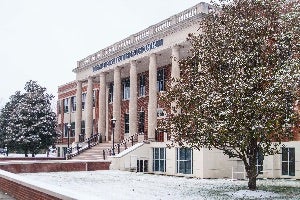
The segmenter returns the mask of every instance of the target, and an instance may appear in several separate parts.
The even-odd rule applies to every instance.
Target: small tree
[[[51,111],[51,100],[54,96],[45,93],[46,89],[37,84],[35,81],[28,81],[25,86],[25,93],[21,94],[18,92],[10,98],[10,102],[7,103],[1,113],[0,120],[0,124],[2,131],[2,136],[4,139],[5,143],[9,144],[10,148],[21,149],[25,152],[25,157],[30,152],[34,156],[39,150],[47,148],[55,142],[57,137],[56,128],[56,114]]]
[[[160,128],[168,131],[180,145],[187,144],[192,147],[199,149],[204,147],[222,150],[227,156],[238,158],[243,161],[247,175],[249,179],[248,186],[250,190],[255,190],[257,173],[256,168],[257,156],[260,152],[264,155],[274,155],[280,151],[280,145],[282,141],[287,141],[293,138],[293,129],[298,122],[297,113],[294,109],[294,104],[299,96],[298,90],[300,81],[299,40],[300,33],[299,28],[299,1],[288,2],[281,0],[234,0],[221,6],[218,13],[212,12],[201,22],[202,35],[191,34],[188,39],[192,45],[191,51],[192,56],[180,61],[181,78],[172,80],[172,88],[162,98],[169,112],[167,118],[161,123]]]

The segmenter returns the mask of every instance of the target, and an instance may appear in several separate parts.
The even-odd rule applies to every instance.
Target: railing
[[[71,158],[80,154],[88,149],[92,148],[100,142],[102,142],[102,135],[98,133],[94,135],[93,135],[89,138],[86,139],[82,146],[81,147],[78,143],[73,149],[72,148],[70,153],[69,151],[67,155],[66,154],[66,159],[71,159]],[[71,151],[73,150],[74,148],[74,151]]]
[[[117,151],[116,155],[117,153],[118,155],[121,151],[120,150],[123,145],[125,149],[125,150],[129,147],[128,144],[132,146],[133,146],[135,142],[138,143],[138,135],[143,135],[139,133],[137,133],[123,140],[119,143],[117,143],[114,145],[114,149],[113,151],[113,147],[106,149],[104,149],[102,153],[103,153],[103,157],[104,161],[107,157],[108,156],[112,156],[114,151],[118,150]]]
[[[203,13],[207,13],[213,8],[208,4],[202,2],[184,11],[172,16],[169,18],[137,33],[120,41],[87,57],[79,61],[78,60],[77,69],[79,69],[96,62],[101,60],[113,54],[118,51],[120,51],[126,48],[131,45],[133,45],[148,39],[154,35],[166,30],[167,29],[191,18]]]

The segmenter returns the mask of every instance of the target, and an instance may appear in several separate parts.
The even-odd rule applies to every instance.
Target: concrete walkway
[[[10,196],[9,195],[5,193],[0,190],[0,200],[16,200]]]

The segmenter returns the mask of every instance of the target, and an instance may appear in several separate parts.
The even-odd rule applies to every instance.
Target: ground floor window
[[[63,156],[66,157],[67,151],[67,147],[63,147]]]
[[[295,148],[282,148],[282,175],[296,176],[295,175]]]
[[[259,174],[263,174],[263,163],[264,157],[262,151],[258,151],[257,156],[256,165],[257,173]]]
[[[166,148],[153,148],[153,171],[157,171],[164,172],[166,171]]]
[[[193,152],[191,148],[177,148],[177,173],[188,174],[192,174],[193,172],[192,165],[193,167],[192,160],[193,156],[192,154]]]

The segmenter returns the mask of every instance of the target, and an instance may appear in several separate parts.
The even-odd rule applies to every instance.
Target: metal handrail
[[[114,145],[114,149],[117,149],[117,154],[121,153],[120,152],[120,147],[124,145],[125,149],[125,151],[128,147],[128,142],[131,142],[131,146],[135,145],[134,144],[134,138],[138,136],[138,135],[142,135],[144,133],[135,133],[135,134],[127,138],[122,140],[121,142],[117,143]],[[104,149],[103,152],[103,159],[105,160],[107,156],[106,155],[112,156],[112,153],[113,147],[109,147],[111,148]]]
[[[76,156],[80,154],[88,149],[92,148],[93,147],[99,143],[101,139],[99,138],[101,138],[101,134],[98,133],[91,136],[91,137],[86,139],[84,143],[86,145],[79,146],[79,144],[74,148],[75,150],[74,152],[70,153],[67,154],[66,159],[71,159],[71,158]]]

